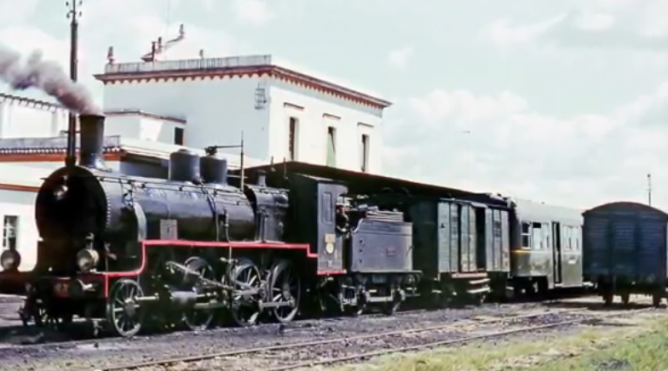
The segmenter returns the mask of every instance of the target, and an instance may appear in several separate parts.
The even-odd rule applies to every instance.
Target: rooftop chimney
[[[104,130],[105,116],[95,115],[83,114],[79,116],[80,132],[80,154],[79,165],[85,167],[101,170],[106,170],[103,154]]]

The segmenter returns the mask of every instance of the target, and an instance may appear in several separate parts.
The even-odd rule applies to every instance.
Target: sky
[[[108,47],[113,45],[117,62],[138,61],[157,37],[172,38],[182,22],[185,26],[187,41],[172,58],[196,58],[201,48],[209,58],[248,54],[271,54],[290,64],[391,100],[395,104],[385,111],[383,126],[384,174],[478,191],[496,192],[561,205],[588,208],[604,202],[623,200],[647,202],[648,174],[652,174],[653,204],[668,210],[668,38],[668,0],[466,0],[423,0],[419,2],[404,0],[82,0],[80,76],[101,103],[102,86],[90,76],[103,70]],[[64,0],[0,0],[0,43],[24,53],[40,48],[46,58],[67,63],[69,31]]]

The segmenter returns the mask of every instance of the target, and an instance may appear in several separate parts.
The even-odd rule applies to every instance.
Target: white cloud
[[[165,41],[177,36],[180,19],[172,19],[168,26],[165,22],[165,2],[161,0],[144,0],[137,2],[130,0],[98,0],[83,3],[82,10],[79,56],[79,71],[80,81],[90,89],[99,105],[101,104],[102,85],[93,79],[93,74],[102,72],[105,65],[108,47],[113,45],[116,62],[139,62],[142,55],[150,51],[151,42],[162,36]],[[69,63],[69,44],[66,20],[63,17],[63,31],[58,38],[35,26],[26,24],[0,23],[0,43],[27,56],[31,51],[38,49],[43,51],[44,58],[57,61],[67,70]],[[185,39],[168,51],[167,57],[171,59],[182,58],[197,58],[200,49],[204,49],[206,56],[227,56],[244,50],[246,46],[222,30],[206,29],[185,22]],[[194,0],[190,3],[207,4],[207,0]],[[123,19],[122,23],[108,21],[113,19]],[[133,11],[128,13],[130,7]]]
[[[583,30],[588,31],[599,31],[611,28],[615,22],[615,18],[613,15],[606,13],[585,13],[580,15],[576,21],[578,27]]]
[[[668,51],[668,2],[661,0],[637,0],[632,2],[625,0],[598,0],[593,2],[589,2],[576,9],[547,19],[525,24],[515,24],[507,19],[498,20],[480,30],[483,37],[496,45],[506,47],[514,45],[526,44],[599,49],[632,49],[646,51]]]
[[[668,135],[668,80],[649,95],[637,98],[613,111],[603,114],[584,114],[571,117],[553,117],[532,111],[527,101],[511,92],[506,92],[493,96],[478,96],[466,91],[436,90],[423,96],[411,98],[401,112],[394,112],[395,120],[389,119],[385,124],[385,139],[386,151],[383,169],[397,176],[405,176],[418,180],[477,190],[498,192],[560,204],[584,207],[607,201],[625,199],[644,201],[644,180],[647,173],[652,172],[656,185],[668,181],[668,176],[663,161],[668,155],[665,139]],[[668,208],[668,194],[656,194],[657,203]]]
[[[524,25],[516,25],[507,19],[498,20],[486,27],[481,32],[483,37],[490,39],[494,43],[500,45],[510,45],[520,43],[524,43],[533,41],[551,29],[556,25],[560,24],[566,17],[565,13],[552,18],[532,24]]]
[[[261,26],[267,23],[274,18],[274,14],[270,9],[267,2],[262,0],[234,0],[233,6],[237,19],[240,23],[253,25],[254,26]]]
[[[414,51],[412,47],[405,47],[400,49],[389,52],[387,63],[391,66],[398,69],[404,69],[413,55]]]
[[[522,98],[510,92],[504,92],[494,97],[485,96],[477,97],[467,91],[460,90],[452,92],[437,89],[422,98],[409,98],[409,105],[418,116],[424,121],[431,124],[435,124],[447,119],[463,120],[472,122],[491,119],[495,117],[510,115],[525,110],[527,106],[527,102]]]
[[[0,24],[16,24],[22,22],[35,11],[39,0],[0,0]]]

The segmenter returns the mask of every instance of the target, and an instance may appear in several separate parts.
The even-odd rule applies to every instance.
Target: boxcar
[[[614,295],[620,295],[624,303],[628,303],[630,294],[640,293],[653,296],[654,305],[658,306],[666,295],[668,219],[668,214],[660,210],[647,205],[629,202],[615,202],[594,207],[584,213],[584,275],[596,283],[597,290],[607,304],[612,303]]]

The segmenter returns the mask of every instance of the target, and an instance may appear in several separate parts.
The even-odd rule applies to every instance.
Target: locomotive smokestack
[[[100,115],[86,114],[79,115],[80,129],[80,154],[79,165],[90,168],[104,170],[105,166],[103,154],[104,128],[105,117]]]

